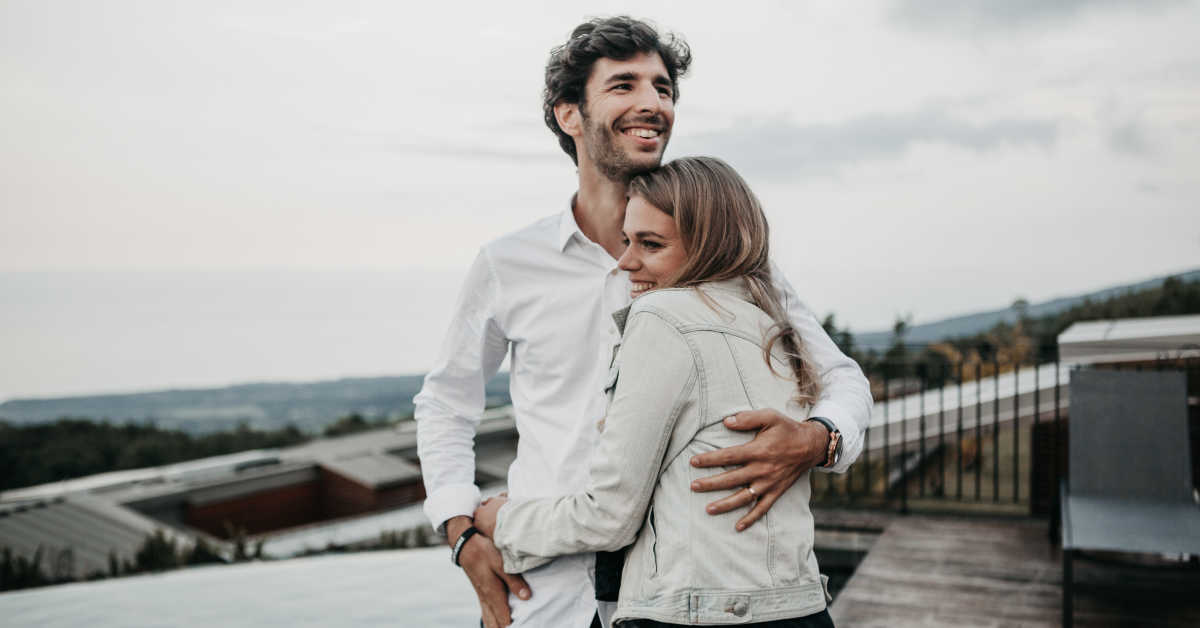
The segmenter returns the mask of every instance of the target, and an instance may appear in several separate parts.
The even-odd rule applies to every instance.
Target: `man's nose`
[[[637,106],[639,113],[648,113],[655,114],[659,112],[661,108],[660,96],[657,88],[652,85],[646,85],[639,89]]]

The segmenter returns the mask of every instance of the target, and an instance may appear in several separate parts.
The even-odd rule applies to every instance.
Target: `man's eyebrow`
[[[635,81],[639,79],[639,74],[635,72],[622,72],[608,77],[603,84],[609,84],[617,82]],[[672,82],[668,76],[661,74],[657,74],[652,80],[652,84],[659,85],[672,86]]]
[[[605,81],[605,83],[609,83],[623,81],[632,81],[637,79],[638,75],[633,72],[623,72],[609,76]]]

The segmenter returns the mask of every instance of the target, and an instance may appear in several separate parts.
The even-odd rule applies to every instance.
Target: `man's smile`
[[[618,133],[629,138],[641,149],[657,149],[666,139],[669,132],[669,127],[661,116],[653,115],[644,117],[640,116],[636,118],[618,122],[615,126]]]
[[[642,138],[657,138],[660,134],[658,130],[646,128],[634,127],[623,129],[623,134],[631,135]]]

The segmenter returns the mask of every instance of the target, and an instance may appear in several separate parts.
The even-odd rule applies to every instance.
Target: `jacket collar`
[[[706,290],[716,290],[731,293],[743,300],[749,302],[753,302],[753,298],[749,290],[747,282],[743,276],[738,276],[729,279],[713,282],[708,282],[701,285],[702,289]]]
[[[630,305],[613,312],[612,317],[617,327],[620,334],[624,334],[625,327],[632,305]]]
[[[698,288],[704,291],[719,291],[733,294],[738,298],[748,302],[754,302],[744,277],[739,276],[730,279],[700,284]],[[628,317],[632,307],[632,304],[612,313],[612,317],[619,331],[623,335]],[[693,288],[669,288],[669,290],[685,290]]]

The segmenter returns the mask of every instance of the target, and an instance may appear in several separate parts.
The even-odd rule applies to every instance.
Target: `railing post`
[[[907,514],[908,510],[907,501],[907,462],[906,457],[907,451],[906,432],[907,410],[907,391],[902,390],[901,400],[901,427],[900,460],[901,504],[901,510],[902,514]],[[902,377],[902,385],[906,379]]]
[[[1012,428],[1014,433],[1013,438],[1014,453],[1013,454],[1013,503],[1019,503],[1020,461],[1019,455],[1020,445],[1020,430],[1019,403],[1020,390],[1019,386],[1020,368],[1019,361],[1015,361],[1013,368],[1014,385],[1013,406],[1013,415]]]
[[[957,467],[957,474],[956,493],[959,500],[963,499],[963,416],[963,394],[965,361],[959,363],[958,375],[957,444],[958,449],[956,457]]]
[[[919,426],[919,462],[918,460],[920,485],[919,496],[925,498],[925,475],[926,445],[925,422],[926,414],[925,410],[926,376],[929,371],[923,364],[917,373],[920,380],[920,404],[919,409],[920,413]]]
[[[939,367],[939,426],[938,430],[939,450],[939,481],[941,488],[941,496],[946,497],[945,485],[946,481],[945,468],[946,449],[944,443],[944,390],[946,383],[946,364]]]
[[[1031,514],[1034,507],[1034,494],[1035,488],[1032,481],[1032,465],[1037,463],[1036,462],[1038,452],[1032,447],[1037,438],[1040,424],[1040,373],[1041,365],[1039,359],[1035,359],[1034,380],[1034,401],[1033,424],[1031,431],[1031,486],[1030,490]]]
[[[976,403],[975,444],[976,453],[975,488],[975,501],[981,501],[982,448],[982,403],[981,399],[982,379],[982,359],[976,364],[975,373]]]
[[[883,446],[883,467],[882,471],[883,481],[883,499],[888,500],[888,491],[890,479],[890,454],[889,447],[890,415],[889,411],[891,406],[889,378],[886,367],[884,370],[884,412],[883,437],[884,441]]]
[[[1000,458],[999,449],[999,445],[1000,439],[998,422],[999,418],[999,365],[998,358],[993,357],[993,379],[994,385],[993,408],[993,428],[992,432],[993,440],[993,503],[999,503],[1000,499],[999,491],[1000,485],[999,462]]]

